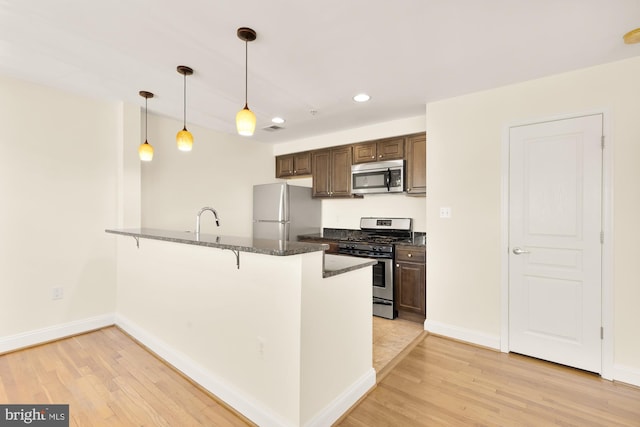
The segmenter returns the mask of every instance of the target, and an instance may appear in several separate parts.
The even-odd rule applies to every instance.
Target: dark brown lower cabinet
[[[394,301],[399,318],[420,322],[424,321],[426,317],[426,254],[425,247],[419,246],[400,246],[396,246],[395,259],[394,292]]]

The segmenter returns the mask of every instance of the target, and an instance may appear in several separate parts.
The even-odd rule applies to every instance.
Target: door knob
[[[521,249],[522,248],[517,247],[515,248],[514,248],[512,252],[517,255],[526,254],[530,253],[529,251]]]

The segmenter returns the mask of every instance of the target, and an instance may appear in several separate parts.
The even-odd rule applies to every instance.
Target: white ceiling
[[[138,91],[151,91],[157,96],[149,101],[149,111],[183,120],[183,77],[176,72],[176,65],[188,65],[196,72],[187,78],[187,122],[223,132],[235,133],[235,113],[244,106],[245,45],[235,34],[238,27],[247,26],[257,31],[257,40],[249,44],[249,106],[259,118],[254,140],[278,142],[399,118],[424,114],[427,102],[639,55],[640,45],[624,45],[622,35],[640,25],[640,0],[328,0],[312,2],[305,0],[56,0],[0,0],[0,73],[95,97],[145,105]],[[283,130],[268,132],[264,130],[276,114],[287,119]],[[367,104],[357,104],[350,98],[358,92],[367,92],[373,97]]]

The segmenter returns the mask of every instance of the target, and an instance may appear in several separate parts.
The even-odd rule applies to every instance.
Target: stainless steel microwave
[[[351,174],[351,178],[352,194],[391,193],[405,192],[404,179],[404,160],[391,160],[387,161],[375,162],[352,165]]]

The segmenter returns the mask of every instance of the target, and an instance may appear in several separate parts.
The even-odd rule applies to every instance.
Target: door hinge
[[[603,134],[601,137],[601,147],[604,151],[605,145],[605,137]]]
[[[601,326],[600,331],[601,340],[604,339],[604,328],[602,327]]]

